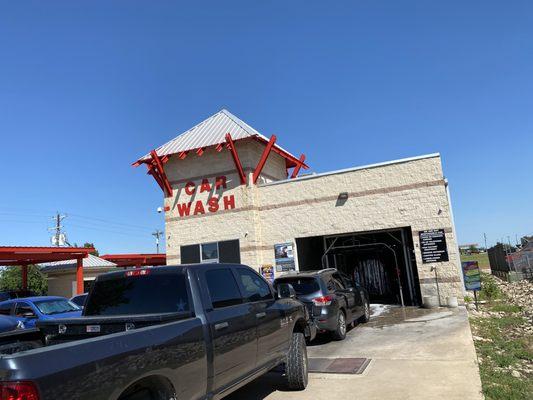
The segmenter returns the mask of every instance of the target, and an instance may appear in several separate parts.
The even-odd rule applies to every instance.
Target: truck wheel
[[[360,319],[361,322],[365,323],[369,321],[370,319],[371,312],[370,309],[370,305],[368,300],[366,300],[364,304],[364,313],[362,317]]]
[[[294,390],[303,390],[306,388],[308,381],[308,362],[305,338],[303,333],[294,332],[292,335],[291,341],[285,364],[285,371],[289,389]]]
[[[333,338],[336,340],[344,340],[346,336],[347,327],[346,322],[346,318],[343,311],[339,309],[338,315],[337,326],[335,331],[333,331]]]

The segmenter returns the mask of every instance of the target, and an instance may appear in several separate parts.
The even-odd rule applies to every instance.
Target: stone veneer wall
[[[193,244],[239,238],[242,262],[256,268],[263,264],[274,264],[274,243],[293,242],[300,237],[347,233],[406,227],[411,227],[422,296],[437,295],[433,267],[437,268],[442,303],[447,296],[456,296],[462,301],[462,282],[457,241],[454,235],[452,217],[439,155],[321,175],[305,177],[294,180],[276,181],[286,173],[278,158],[270,156],[267,163],[269,176],[263,180],[272,182],[258,185],[239,185],[238,178],[234,171],[233,161],[227,152],[221,152],[215,163],[201,161],[201,157],[191,158],[191,169],[179,172],[183,177],[193,175],[199,177],[207,176],[214,177],[225,171],[228,178],[228,187],[217,195],[235,195],[235,209],[186,217],[178,217],[175,203],[190,199],[182,192],[184,181],[177,179],[178,172],[173,171],[172,157],[166,169],[176,191],[174,198],[165,200],[173,208],[166,214],[167,256],[169,263],[180,263],[179,245]],[[423,229],[445,229],[449,258],[449,262],[426,264],[422,263],[418,233]],[[255,145],[247,149],[243,146],[244,160],[251,169],[259,157]],[[337,205],[337,198],[340,192],[349,192],[349,199],[342,205]],[[203,193],[194,198],[205,199],[209,197],[209,193]],[[200,183],[201,177],[194,182]]]

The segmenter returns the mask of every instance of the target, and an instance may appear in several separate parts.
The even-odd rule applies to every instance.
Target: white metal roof
[[[45,263],[38,264],[41,268],[41,272],[49,272],[74,268],[77,266],[77,262],[74,258],[74,260],[67,260]],[[83,268],[112,268],[117,266],[117,264],[93,255],[89,253],[88,257],[84,258],[82,261]]]
[[[193,150],[210,146],[214,146],[226,142],[225,137],[228,132],[234,141],[242,139],[256,137],[268,142],[269,139],[228,111],[223,109],[218,112],[156,149],[157,154],[161,156],[175,154],[181,152]],[[295,156],[279,146],[274,145],[280,150],[295,158]],[[145,160],[150,158],[149,153],[139,160]]]

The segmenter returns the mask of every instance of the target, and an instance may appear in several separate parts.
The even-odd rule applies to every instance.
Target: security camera
[[[160,213],[164,212],[163,211],[163,206],[162,208],[161,206],[157,208],[157,212]]]

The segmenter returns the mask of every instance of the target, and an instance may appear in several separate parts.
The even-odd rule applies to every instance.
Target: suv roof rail
[[[324,268],[326,269],[322,269],[317,272],[319,273],[334,272],[338,271],[334,268]]]

